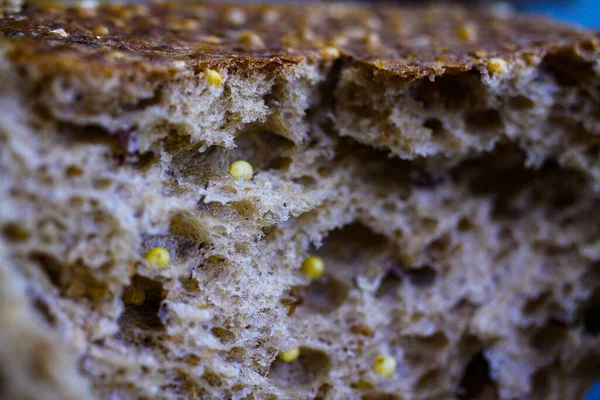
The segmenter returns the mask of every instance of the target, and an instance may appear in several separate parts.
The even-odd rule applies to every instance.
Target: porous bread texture
[[[173,77],[166,81],[150,74],[140,74],[116,69],[109,74],[103,74],[96,69],[82,69],[79,74],[62,73],[46,68],[44,64],[27,64],[23,66],[26,74],[35,78],[24,83],[18,90],[35,98],[36,106],[47,111],[54,120],[82,126],[94,125],[112,133],[135,130],[139,142],[127,144],[136,148],[131,151],[145,151],[156,141],[176,131],[178,135],[189,136],[192,142],[201,142],[207,146],[215,144],[230,148],[234,146],[235,134],[248,125],[257,123],[275,131],[297,143],[306,139],[308,130],[304,114],[315,102],[316,88],[324,75],[321,70],[331,63],[319,65],[304,60],[273,71],[266,68],[237,72],[215,67],[227,85],[211,85],[206,78],[209,64],[197,71],[186,67],[172,73]]]
[[[410,82],[372,70],[351,60],[303,62],[280,69],[219,69],[226,81],[222,87],[209,86],[201,73],[184,68],[157,82],[117,70],[111,79],[89,73],[66,75],[40,64],[14,66],[8,57],[0,59],[0,145],[0,229],[0,394],[2,398],[234,399],[578,399],[599,375],[600,253],[600,200],[596,191],[598,70],[597,56],[585,51],[563,55],[578,68],[562,69],[553,52],[528,65],[516,59],[504,74],[468,73],[433,75]],[[312,281],[299,272],[303,258],[316,253],[326,261],[325,277]],[[251,181],[236,180],[228,174],[229,163],[240,158],[251,162],[256,173]],[[162,270],[143,261],[144,252],[159,245],[171,253],[171,264]],[[376,375],[372,364],[379,354],[392,355],[399,363],[392,379]],[[131,288],[145,292],[142,305],[124,304],[124,293]],[[290,363],[279,361],[276,355],[295,346],[301,348],[300,358]],[[374,137],[373,131],[389,127],[393,135]],[[462,100],[474,106],[474,125]]]
[[[334,120],[340,134],[350,136],[361,142],[390,150],[401,158],[410,159],[425,157],[436,159],[449,159],[456,162],[506,142],[516,143],[527,152],[527,165],[539,166],[550,158],[590,176],[598,182],[600,171],[596,162],[598,153],[584,151],[599,144],[595,135],[600,129],[599,112],[600,108],[596,81],[600,68],[594,51],[589,52],[584,48],[574,48],[542,55],[532,53],[506,59],[487,60],[487,69],[462,71],[415,81],[388,78],[384,71],[360,66],[345,69],[341,75]]]

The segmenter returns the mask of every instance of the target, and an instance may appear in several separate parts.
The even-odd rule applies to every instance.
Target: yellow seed
[[[159,267],[164,268],[169,264],[170,260],[170,256],[167,250],[163,248],[157,247],[148,251],[144,256],[147,261]]]
[[[384,377],[388,378],[392,376],[396,370],[397,362],[393,357],[385,355],[380,355],[375,359],[374,366],[374,371],[378,374]]]
[[[337,47],[330,46],[326,46],[321,49],[321,53],[324,59],[329,60],[336,59],[340,57],[340,52]]]
[[[105,55],[109,58],[117,60],[126,58],[127,57],[123,52],[117,51],[110,51]]]
[[[178,69],[184,69],[186,65],[185,61],[181,60],[174,60],[171,65],[175,68]]]
[[[278,11],[274,9],[265,9],[262,15],[262,21],[268,24],[272,24],[276,23],[279,19],[280,16]]]
[[[247,18],[245,13],[242,9],[236,8],[232,8],[226,13],[225,18],[226,22],[227,22],[235,26],[240,26],[244,24],[246,22]]]
[[[131,287],[126,289],[123,296],[123,301],[127,304],[134,305],[138,306],[143,304],[145,302],[146,296],[144,291],[137,288]]]
[[[69,35],[64,29],[60,28],[58,29],[50,30],[50,33],[56,34],[62,37],[68,37]]]
[[[460,39],[464,40],[471,41],[475,40],[477,37],[477,33],[476,28],[472,25],[467,24],[460,26],[457,30],[457,35]]]
[[[483,50],[478,50],[473,53],[475,57],[479,58],[483,58],[487,56],[488,55],[487,51]]]
[[[109,33],[109,29],[105,26],[104,25],[100,25],[91,30],[93,33],[98,36],[103,36],[108,34]]]
[[[486,64],[488,71],[492,74],[502,74],[506,72],[508,68],[505,60],[498,58],[493,58],[489,60],[488,60]]]
[[[217,71],[212,69],[210,69],[205,73],[205,78],[210,85],[219,86],[223,85],[223,78],[221,74]]]
[[[183,21],[182,22],[181,27],[185,29],[186,30],[197,30],[200,26],[200,22],[196,20],[192,19],[187,19]]]
[[[306,258],[302,263],[301,270],[303,274],[307,276],[315,279],[319,278],[323,275],[325,267],[325,263],[321,257],[312,255]]]
[[[206,35],[201,37],[200,36],[199,40],[205,43],[210,44],[216,45],[217,44],[221,44],[223,41],[223,39],[213,35]]]
[[[264,48],[265,44],[261,37],[256,33],[250,30],[246,30],[241,33],[239,37],[239,42],[245,45],[249,48],[255,50]]]
[[[253,175],[253,169],[251,165],[247,162],[243,160],[239,160],[234,162],[230,166],[229,171],[232,176],[237,179],[250,180]]]
[[[371,49],[380,47],[382,43],[381,42],[381,38],[379,34],[374,32],[370,32],[364,37],[364,41],[368,48],[372,48]]]
[[[298,348],[291,348],[286,351],[279,354],[279,357],[282,361],[287,362],[291,362],[297,359],[300,355],[300,349]]]

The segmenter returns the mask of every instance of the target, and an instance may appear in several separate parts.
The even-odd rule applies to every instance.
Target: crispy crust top
[[[0,46],[7,47],[10,58],[23,62],[42,63],[74,70],[89,67],[111,69],[130,67],[146,71],[182,68],[190,64],[251,68],[262,68],[307,60],[346,58],[379,71],[383,74],[412,79],[453,70],[467,70],[478,64],[485,65],[487,61],[545,52],[554,48],[575,45],[597,51],[599,33],[575,29],[543,18],[519,15],[497,15],[455,7],[436,8],[381,6],[374,7],[338,4],[288,5],[225,5],[196,2],[137,5],[108,4],[93,8],[25,4],[17,13],[0,8]]]

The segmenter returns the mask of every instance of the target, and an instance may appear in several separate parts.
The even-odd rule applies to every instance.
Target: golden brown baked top
[[[272,66],[308,59],[331,59],[345,57],[377,68],[383,73],[409,77],[419,77],[449,69],[466,70],[495,58],[507,58],[576,43],[585,48],[597,48],[598,33],[580,30],[541,18],[521,15],[493,15],[457,7],[437,8],[380,6],[376,7],[337,4],[291,5],[227,5],[196,2],[140,5],[102,5],[96,8],[24,5],[20,13],[0,9],[0,44],[9,46],[14,57],[23,61],[49,61],[72,68],[85,66],[106,67],[132,65],[145,70],[164,70],[165,65],[180,68],[190,63],[238,65],[244,68]]]

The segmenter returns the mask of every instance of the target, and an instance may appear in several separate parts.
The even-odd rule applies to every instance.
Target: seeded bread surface
[[[0,285],[0,397],[10,399],[509,399],[579,399],[600,373],[599,195],[600,103],[599,34],[528,16],[444,8],[344,5],[223,5],[202,3],[100,6],[92,9],[26,4],[20,9],[0,9]],[[324,260],[323,277],[302,274],[302,262],[313,254]],[[255,172],[250,180],[237,179],[228,172],[231,162],[246,160]],[[167,250],[171,259],[163,269],[143,257],[156,247]],[[380,355],[396,362],[388,378],[374,365]],[[301,355],[283,360],[276,356],[297,347]]]

